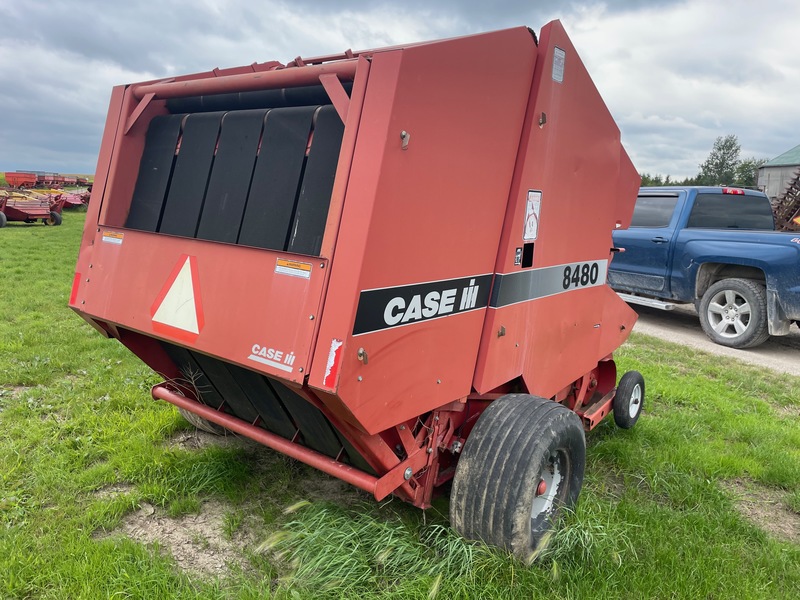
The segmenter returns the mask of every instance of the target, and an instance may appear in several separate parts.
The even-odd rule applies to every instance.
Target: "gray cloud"
[[[243,0],[130,0],[122,4],[98,0],[53,1],[31,0],[5,6],[0,55],[4,85],[0,87],[0,170],[33,169],[78,172],[93,172],[112,85],[267,60],[289,61],[297,55],[310,56],[477,32],[525,24],[537,30],[551,18],[561,18],[623,133],[623,140],[639,171],[680,176],[694,175],[718,135],[738,134],[745,156],[773,157],[799,143],[791,125],[797,122],[796,100],[800,78],[794,59],[795,35],[791,25],[800,14],[794,3],[784,0],[760,7],[760,19],[755,19],[751,2],[733,0],[722,7],[712,0],[626,0],[560,2],[553,0],[402,2],[355,0],[346,4],[309,0],[247,2]]]

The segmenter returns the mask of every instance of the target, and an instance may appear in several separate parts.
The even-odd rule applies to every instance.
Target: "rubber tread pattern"
[[[481,416],[466,443],[459,460],[459,464],[467,457],[476,457],[487,456],[487,452],[494,451],[490,447],[497,443],[503,444],[512,433],[511,423],[518,417],[511,411],[502,411],[502,402],[498,400],[489,405]],[[483,539],[488,532],[479,531],[473,527],[484,519],[483,508],[488,504],[487,499],[490,487],[488,483],[481,489],[475,490],[463,500],[465,507],[463,521],[464,535],[470,539]],[[502,438],[498,439],[492,437],[483,432],[491,429],[501,432]],[[511,395],[502,399],[508,401],[517,395]],[[454,492],[461,481],[454,483]]]
[[[466,443],[458,464],[452,490],[450,510],[452,526],[467,538],[480,540],[513,552],[523,560],[530,553],[537,534],[530,533],[530,505],[535,487],[533,472],[540,473],[539,468],[549,448],[544,445],[554,443],[561,431],[566,437],[561,443],[577,443],[577,455],[572,457],[570,485],[566,490],[568,504],[576,499],[579,492],[585,466],[585,443],[582,426],[577,416],[567,408],[552,401],[524,394],[510,394],[492,403],[481,416]]]

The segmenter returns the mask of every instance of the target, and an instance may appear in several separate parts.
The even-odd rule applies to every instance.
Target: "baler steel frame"
[[[403,460],[393,455],[394,460],[381,466],[386,471],[383,476],[377,477],[338,460],[324,455],[298,443],[294,440],[289,440],[241,419],[209,406],[188,397],[178,390],[169,388],[178,386],[165,383],[154,386],[151,391],[152,398],[164,400],[231,431],[242,435],[372,494],[378,502],[392,493],[398,493],[411,503],[422,508],[429,507],[435,484],[440,484],[444,480],[429,476],[432,472],[437,475],[435,467],[438,457],[438,448],[448,443],[453,434],[454,427],[451,415],[459,414],[458,410],[436,410],[430,416],[431,425],[423,424],[418,435],[414,436],[406,424],[397,425],[396,431],[406,456]],[[359,441],[366,446],[365,456],[375,462],[386,462],[387,455],[377,451],[382,444],[377,440],[371,440],[362,436]],[[442,422],[448,427],[445,433],[441,433]],[[340,421],[336,426],[347,429]],[[416,479],[425,476],[423,483]]]

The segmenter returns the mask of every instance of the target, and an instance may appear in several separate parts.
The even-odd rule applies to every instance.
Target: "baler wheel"
[[[627,371],[621,378],[614,398],[612,407],[614,419],[617,426],[624,429],[629,429],[633,427],[640,417],[644,402],[645,396],[645,384],[643,376],[638,371]]]
[[[548,535],[564,508],[572,508],[576,502],[582,486],[586,454],[584,431],[579,417],[565,406],[546,399],[525,394],[510,394],[495,401],[484,411],[466,442],[458,463],[451,493],[450,512],[451,526],[463,536],[506,549],[524,561],[529,562],[547,541]]]
[[[1,228],[5,227],[7,223],[7,219],[6,215],[2,212],[0,212],[0,228]]]
[[[183,418],[198,429],[216,435],[225,435],[226,429],[191,412],[182,408],[178,408],[179,412]]]
[[[51,210],[49,218],[41,220],[46,225],[58,226],[62,224],[63,219],[61,214]]]

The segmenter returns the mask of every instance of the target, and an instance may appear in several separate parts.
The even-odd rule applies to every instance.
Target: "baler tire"
[[[622,376],[618,385],[612,405],[612,410],[615,424],[622,429],[630,429],[635,425],[641,414],[644,403],[645,395],[645,384],[643,376],[638,371],[628,371]]]
[[[227,430],[221,426],[205,419],[185,409],[178,407],[178,410],[182,417],[192,425],[198,429],[216,435],[226,435]]]
[[[740,349],[750,348],[761,344],[769,338],[766,289],[763,284],[747,279],[732,278],[719,281],[710,286],[703,295],[698,313],[702,329],[711,340],[720,345]],[[745,306],[747,312],[739,312]],[[733,334],[729,331],[732,326],[735,331]],[[730,311],[733,311],[733,316],[729,318]]]
[[[7,219],[6,215],[2,212],[0,212],[0,228],[1,228],[5,227],[7,223]]]
[[[525,394],[510,394],[493,402],[481,415],[465,444],[456,469],[451,493],[450,512],[451,526],[465,538],[477,540],[505,549],[528,563],[546,543],[550,532],[565,509],[571,509],[578,499],[584,475],[586,446],[583,426],[578,416],[566,407],[553,401]]]
[[[51,210],[49,218],[41,220],[46,225],[58,226],[62,224],[63,218],[61,214]]]

